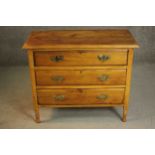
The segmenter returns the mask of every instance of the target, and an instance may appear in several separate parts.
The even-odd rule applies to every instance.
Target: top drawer
[[[95,66],[114,65],[126,65],[127,63],[127,50],[122,50],[124,49],[119,50],[113,49],[112,50],[108,49],[107,50],[85,51],[87,50],[68,51],[35,51],[34,54],[34,58],[35,66]]]

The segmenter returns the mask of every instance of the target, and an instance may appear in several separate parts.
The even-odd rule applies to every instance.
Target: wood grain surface
[[[116,50],[110,49],[112,50],[103,50],[97,51],[99,50],[91,51],[92,50],[86,51],[72,51],[66,52],[62,51],[56,52],[58,51],[40,52],[35,52],[34,57],[36,66],[96,66],[115,65],[123,65],[127,64],[127,50]],[[51,60],[56,58],[58,57],[63,57],[63,60],[61,60],[57,62]],[[103,61],[98,58],[101,57],[108,57],[108,59]]]
[[[83,70],[85,69],[76,70],[74,69],[69,71],[64,69],[65,70],[54,70],[50,69],[52,70],[40,70],[36,71],[36,82],[38,86],[42,86],[59,85],[122,85],[126,83],[126,70],[122,69],[116,70],[107,70],[101,69],[103,70]]]
[[[109,29],[111,30],[62,30],[42,31],[33,31],[30,35],[28,39],[25,43],[23,47],[23,48],[30,49],[47,49],[47,48],[51,49],[55,48],[60,49],[71,49],[75,48],[82,49],[88,48],[92,49],[107,48],[137,48],[139,47],[132,35],[128,30],[124,29],[119,30],[117,29],[113,29],[115,30]]]
[[[122,104],[123,99],[124,95],[124,90],[123,88],[99,89],[90,89],[85,88],[81,89],[58,89],[42,90],[38,91],[38,103],[47,105],[50,104],[61,104],[59,105],[72,104],[93,104]],[[60,96],[63,96],[63,99],[59,100],[55,98]],[[105,94],[106,98],[102,98]]]

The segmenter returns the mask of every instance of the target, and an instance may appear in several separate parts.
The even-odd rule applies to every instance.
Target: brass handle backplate
[[[110,56],[104,55],[98,55],[97,58],[101,61],[103,62],[109,60],[110,58]]]
[[[109,79],[109,76],[107,75],[102,75],[98,77],[100,81],[105,81]]]
[[[58,82],[62,82],[64,79],[64,77],[62,76],[55,76],[51,77],[52,80]]]
[[[53,98],[58,101],[63,101],[65,98],[65,96],[63,95],[57,95]]]
[[[100,95],[96,97],[96,98],[100,100],[105,100],[109,97],[107,95],[103,94]]]
[[[50,60],[54,62],[60,62],[64,60],[64,56],[53,56],[49,58],[51,59]]]

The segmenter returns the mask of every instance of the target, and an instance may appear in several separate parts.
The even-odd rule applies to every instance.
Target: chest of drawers
[[[40,106],[61,107],[111,107],[118,106],[123,107],[123,116],[122,120],[126,122],[126,117],[128,109],[128,104],[130,88],[131,74],[134,48],[138,48],[138,45],[128,30],[83,30],[79,31],[67,30],[56,30],[54,31],[36,31],[32,32],[23,47],[27,49],[32,86],[33,101],[35,113],[35,118],[36,122],[40,122],[40,117],[39,110]]]

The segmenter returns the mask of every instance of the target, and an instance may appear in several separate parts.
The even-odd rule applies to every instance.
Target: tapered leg
[[[35,74],[34,65],[33,51],[31,50],[29,50],[28,54],[29,62],[29,66],[31,79],[32,85],[32,91],[33,103],[35,115],[35,120],[38,124],[40,122],[40,118],[39,107],[37,99],[36,84]]]
[[[133,55],[133,49],[129,49],[128,56],[128,61],[127,70],[126,83],[125,94],[124,99],[123,112],[123,116],[122,121],[125,122],[126,122],[126,119],[128,110],[128,106],[129,100],[130,90],[131,76],[132,69]]]
[[[40,122],[40,117],[39,106],[37,105],[34,110],[35,110],[35,121],[36,123],[40,123],[41,121]]]
[[[36,123],[40,123],[41,122],[40,119],[40,114],[39,113],[35,113],[35,119]]]
[[[123,114],[122,121],[125,122],[128,120],[125,118],[127,118],[127,114],[128,110],[127,106],[123,106]]]

